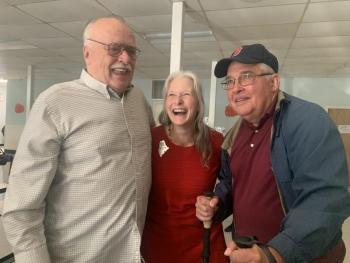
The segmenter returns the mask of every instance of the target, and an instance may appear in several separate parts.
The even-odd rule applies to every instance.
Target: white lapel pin
[[[164,155],[169,148],[166,144],[164,140],[161,140],[159,143],[159,150],[158,148],[159,156],[162,157]]]

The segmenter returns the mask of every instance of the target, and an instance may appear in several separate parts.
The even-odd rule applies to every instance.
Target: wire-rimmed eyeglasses
[[[129,56],[133,59],[136,59],[140,53],[141,51],[136,47],[118,43],[113,42],[113,43],[108,44],[92,39],[88,38],[87,40],[95,42],[105,46],[105,48],[110,56],[115,57],[119,56],[124,51],[126,51]]]
[[[273,73],[268,73],[256,74],[253,72],[248,72],[240,74],[237,78],[229,78],[225,80],[225,81],[221,83],[222,87],[224,90],[228,90],[234,88],[235,84],[237,83],[242,86],[246,86],[254,84],[256,77],[271,75],[275,74]]]

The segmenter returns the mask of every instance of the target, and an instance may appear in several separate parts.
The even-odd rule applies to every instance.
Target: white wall
[[[303,99],[317,103],[325,108],[329,106],[350,106],[350,79],[344,78],[300,78],[296,79],[285,79],[281,88],[292,95],[299,97]]]
[[[337,107],[350,107],[350,78],[290,78],[281,80],[281,89],[289,94],[321,105],[325,109],[330,106]],[[226,117],[224,114],[224,110],[227,103],[226,93],[218,85],[217,91],[217,95],[215,119],[215,126],[223,126],[226,130],[230,128],[236,120],[236,117]]]

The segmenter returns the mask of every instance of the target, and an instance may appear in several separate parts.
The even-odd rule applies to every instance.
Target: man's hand
[[[255,244],[250,248],[239,248],[234,241],[231,241],[228,245],[226,250],[224,254],[230,258],[230,262],[239,263],[269,263],[267,258],[262,250]]]
[[[269,261],[263,250],[257,245],[255,244],[250,248],[239,248],[235,242],[231,241],[228,245],[226,250],[225,250],[224,254],[230,258],[230,262],[239,263],[269,263]],[[267,248],[269,249],[275,259],[277,263],[285,263],[283,259],[277,251],[271,247]]]
[[[219,199],[217,196],[212,197],[210,200],[205,196],[198,196],[197,199],[197,201],[195,205],[196,207],[196,215],[199,220],[203,222],[203,221],[207,221],[212,220],[213,217],[217,209],[218,209]]]

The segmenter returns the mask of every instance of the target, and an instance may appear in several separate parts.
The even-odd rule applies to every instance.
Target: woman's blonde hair
[[[165,101],[167,94],[169,88],[171,83],[174,79],[181,78],[186,78],[192,81],[192,89],[193,95],[197,101],[197,111],[194,122],[194,145],[197,150],[201,153],[202,157],[202,162],[206,167],[212,154],[212,146],[210,142],[210,129],[204,122],[205,108],[203,96],[202,89],[200,82],[197,76],[193,72],[189,71],[177,71],[170,74],[167,78],[164,85],[163,90],[163,98],[164,100],[163,109],[159,117],[159,122],[163,125],[170,125],[171,121],[165,109]]]

